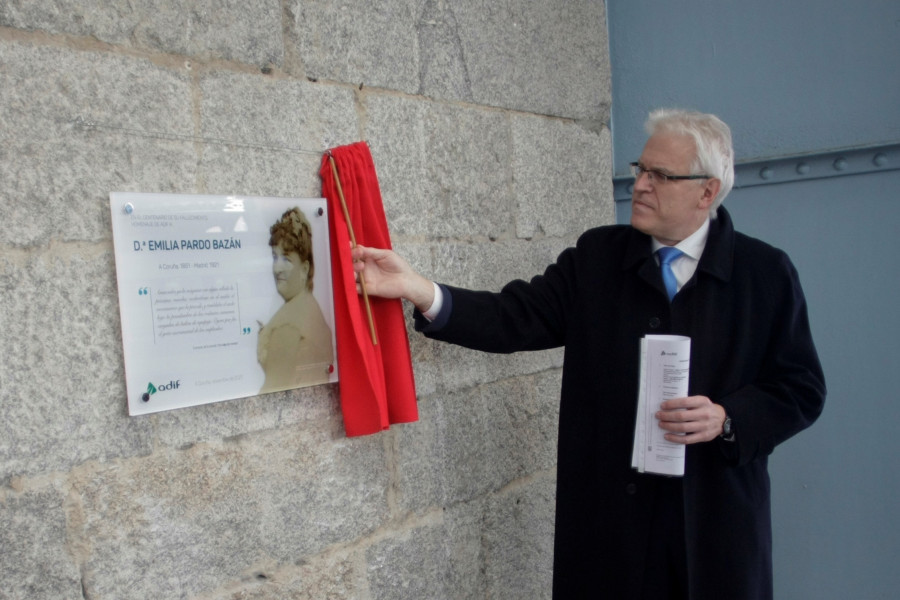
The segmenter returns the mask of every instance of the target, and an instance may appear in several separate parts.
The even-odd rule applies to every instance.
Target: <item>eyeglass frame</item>
[[[632,175],[637,182],[641,175],[646,173],[651,182],[658,182],[664,184],[670,180],[674,181],[691,180],[711,179],[713,177],[706,175],[671,175],[657,170],[644,168],[639,162],[631,162],[630,165]]]

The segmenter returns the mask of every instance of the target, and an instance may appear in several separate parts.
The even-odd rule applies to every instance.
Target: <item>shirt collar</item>
[[[693,233],[674,246],[686,255],[698,261],[703,253],[708,238],[710,226],[710,220],[708,217],[701,226]],[[652,237],[652,252],[655,253],[664,245]]]

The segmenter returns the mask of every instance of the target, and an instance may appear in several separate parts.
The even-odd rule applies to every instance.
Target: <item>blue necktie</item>
[[[664,246],[657,251],[660,261],[662,277],[670,301],[670,303],[677,291],[677,280],[671,268],[671,263],[683,254],[683,252],[674,247]]]

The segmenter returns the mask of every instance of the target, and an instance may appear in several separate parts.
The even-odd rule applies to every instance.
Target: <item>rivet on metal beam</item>
[[[800,175],[807,175],[810,171],[810,165],[805,162],[800,162],[796,168],[796,172]]]
[[[875,166],[880,167],[885,167],[888,163],[888,158],[884,153],[879,153],[874,156],[872,161]]]
[[[774,170],[769,167],[765,167],[759,171],[759,175],[761,179],[767,180],[771,179],[774,175]]]
[[[840,171],[846,170],[848,166],[848,162],[846,158],[840,157],[835,160],[833,164],[834,169]]]

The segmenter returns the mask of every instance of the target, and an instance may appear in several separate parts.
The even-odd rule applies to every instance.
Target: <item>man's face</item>
[[[643,174],[635,180],[632,196],[631,225],[640,231],[654,237],[663,244],[674,245],[694,233],[705,221],[720,184],[718,179],[651,181],[647,174]],[[639,161],[642,168],[670,175],[688,175],[696,153],[695,144],[689,136],[659,132],[647,141]]]

